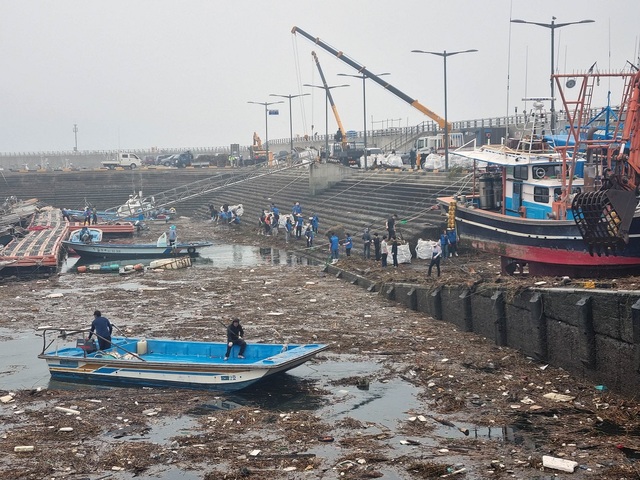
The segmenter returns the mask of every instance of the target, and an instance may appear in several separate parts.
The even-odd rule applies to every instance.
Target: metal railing
[[[110,150],[89,150],[75,151],[71,150],[55,151],[0,152],[0,158],[7,157],[23,157],[45,159],[49,157],[64,157],[70,160],[78,156],[102,156],[106,158],[113,157],[116,153],[125,151],[137,154],[141,156],[190,151],[196,156],[202,154],[230,153],[230,146],[192,147],[137,148]],[[414,126],[400,127],[392,127],[380,129],[367,130],[367,140],[371,139],[371,145],[375,145],[375,139],[393,137],[392,141],[381,147],[385,150],[393,150],[405,145],[407,141],[422,133],[428,133],[433,135],[443,132],[434,121],[426,121]],[[528,113],[521,113],[516,115],[458,121],[452,122],[452,131],[466,131],[481,128],[504,127],[526,124]],[[307,146],[311,143],[316,144],[324,144],[326,135],[317,133],[312,136],[306,135],[293,137],[293,144],[299,146]],[[275,145],[284,145],[288,146],[292,143],[290,138],[281,138],[279,139],[269,139],[269,147],[272,152]],[[566,113],[560,110],[556,115],[557,122],[566,121]],[[589,115],[591,119],[603,110],[602,108],[592,108]],[[356,133],[353,139],[363,139],[363,131],[352,131]],[[240,152],[249,152],[250,145],[240,147]],[[545,112],[545,123],[550,122],[550,112]],[[334,136],[330,133],[329,142],[334,144]]]

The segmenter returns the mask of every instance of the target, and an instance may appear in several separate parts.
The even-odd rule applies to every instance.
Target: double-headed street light
[[[268,106],[275,104],[279,104],[284,103],[283,101],[269,102],[259,102],[249,101],[246,103],[254,104],[263,105],[265,110],[265,139],[266,161],[267,165],[269,165],[269,154],[268,133]]]
[[[328,117],[329,93],[331,89],[346,87],[350,86],[345,84],[332,86],[326,85],[321,85],[303,84],[303,86],[317,88],[325,90],[325,106],[326,110],[325,119],[325,161],[328,161],[329,156],[328,123]]]
[[[366,79],[370,77],[364,74],[360,75],[346,74],[338,74],[338,76],[358,78],[358,79],[362,79],[363,85],[363,105],[364,121],[363,125],[364,147],[364,169],[367,170],[367,130],[366,125],[367,121],[366,104]],[[389,75],[389,73],[382,73],[375,76],[380,76]]]
[[[590,19],[572,22],[555,23],[556,18],[554,15],[550,24],[545,23],[533,22],[517,19],[512,19],[510,23],[530,24],[539,26],[550,29],[551,33],[551,74],[550,78],[551,92],[551,126],[552,134],[555,133],[555,128],[556,124],[555,117],[554,82],[553,76],[555,72],[554,43],[555,29],[575,24],[593,23],[595,21]]]
[[[292,105],[291,100],[294,98],[310,95],[309,93],[294,95],[286,95],[270,94],[270,96],[278,97],[283,98],[287,98],[289,101],[289,114],[290,134],[290,156],[294,155],[293,154],[293,143],[292,120]]]
[[[441,52],[426,51],[420,50],[412,50],[412,53],[419,53],[435,55],[443,58],[444,62],[444,130],[445,136],[444,140],[445,146],[445,170],[449,170],[449,125],[447,113],[447,57],[459,54],[476,52],[479,50],[473,49],[450,52],[445,51]]]

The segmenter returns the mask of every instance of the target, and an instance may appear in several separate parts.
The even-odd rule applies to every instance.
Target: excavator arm
[[[346,132],[345,131],[333,99],[332,95],[325,78],[323,71],[321,67],[316,53],[312,51],[311,53],[314,59],[322,81],[326,94],[328,100],[330,104],[336,120],[337,124],[342,136],[342,140],[341,140],[343,148],[346,146],[347,140]]]
[[[410,97],[393,86],[383,80],[378,76],[374,74],[364,67],[329,45],[318,38],[311,35],[298,27],[294,26],[292,29],[292,34],[299,33],[306,38],[319,46],[356,70],[360,74],[364,75],[381,86],[423,113],[436,122],[441,128],[445,128],[445,120],[434,112],[423,105],[417,100]],[[451,130],[451,124],[447,127]]]

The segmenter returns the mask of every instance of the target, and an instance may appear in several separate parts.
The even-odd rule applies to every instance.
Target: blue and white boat
[[[116,337],[112,338],[112,347],[106,351],[97,350],[93,340],[86,339],[89,329],[72,330],[50,326],[37,328],[43,338],[43,350],[37,357],[47,362],[52,379],[63,381],[97,383],[116,386],[188,388],[224,391],[233,391],[245,388],[268,377],[290,370],[308,361],[318,353],[329,348],[327,344],[270,344],[248,343],[243,358],[238,358],[238,347],[234,345],[230,358],[225,361],[226,343]]]
[[[213,245],[213,243],[208,241],[190,242],[177,242],[173,245],[170,245],[165,231],[158,239],[156,243],[148,244],[142,244],[128,243],[124,244],[99,242],[89,243],[77,243],[69,241],[63,241],[62,243],[65,247],[73,249],[81,258],[112,260],[132,258],[138,259],[149,258],[168,258],[183,255],[197,255],[198,249]]]

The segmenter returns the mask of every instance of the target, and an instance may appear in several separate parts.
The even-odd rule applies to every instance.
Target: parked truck
[[[102,167],[105,167],[109,169],[114,169],[117,167],[132,169],[139,168],[142,164],[142,160],[136,154],[130,153],[118,153],[114,159],[101,162]]]

